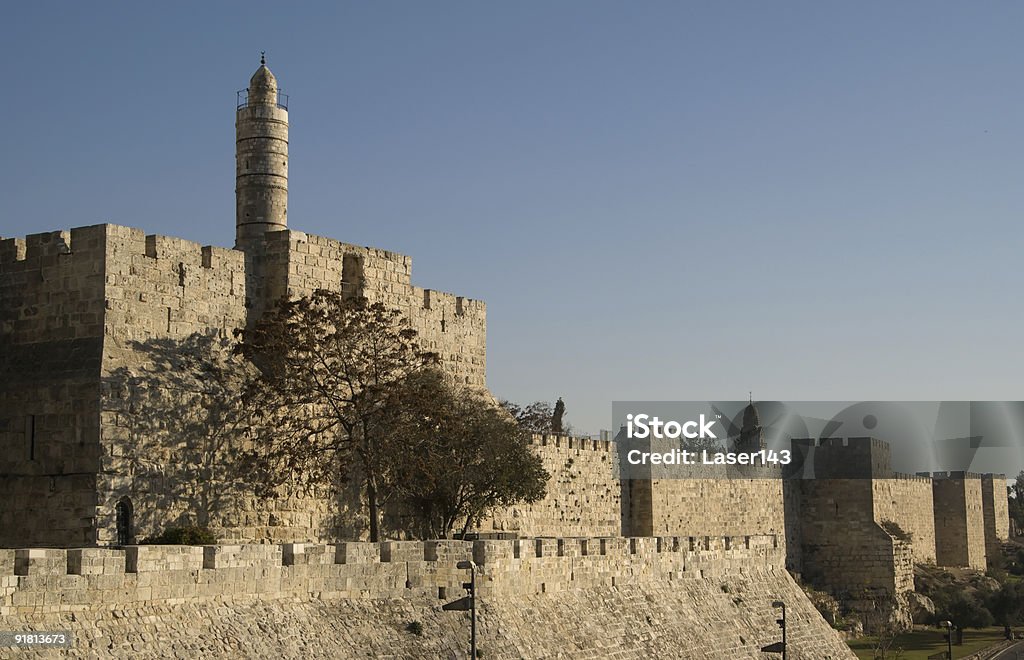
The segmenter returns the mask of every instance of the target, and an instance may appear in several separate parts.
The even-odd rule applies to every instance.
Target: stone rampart
[[[353,652],[420,658],[463,657],[469,641],[466,612],[442,611],[441,606],[464,597],[468,571],[455,567],[460,560],[476,561],[481,648],[489,658],[547,657],[557,649],[581,658],[623,657],[760,658],[759,648],[777,639],[775,599],[785,601],[792,658],[854,658],[782,567],[783,556],[775,537],[745,537],[582,538],[406,542],[187,547],[141,546],[122,549],[29,549],[0,551],[0,628],[11,630],[69,629],[77,638],[72,657],[175,657],[184,654],[241,657],[296,657]],[[19,657],[45,657],[50,652],[20,652]],[[407,631],[413,621],[420,623],[421,635]]]
[[[1001,552],[1001,543],[1009,539],[1010,524],[1009,520],[1007,482],[1005,474],[983,474],[981,483],[984,520],[986,553],[989,558]]]
[[[870,482],[872,493],[873,517],[875,521],[884,527],[889,527],[888,523],[895,523],[898,529],[890,528],[896,531],[901,530],[907,534],[913,553],[914,563],[936,563],[936,537],[935,533],[933,492],[931,478],[894,473],[892,478],[875,479]]]
[[[937,472],[932,474],[933,482],[934,513],[938,564],[942,566],[961,566],[983,570],[987,568],[985,522],[981,474],[961,472]]]
[[[542,458],[544,467],[550,475],[545,498],[538,503],[519,505],[497,510],[483,522],[478,531],[482,533],[505,533],[521,536],[555,536],[566,535],[591,536],[618,536],[622,534],[621,486],[618,467],[618,455],[613,442],[549,434],[531,436],[531,449]]]

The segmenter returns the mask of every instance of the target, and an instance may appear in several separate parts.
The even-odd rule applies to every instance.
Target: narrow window
[[[36,432],[35,415],[27,415],[26,418],[25,434],[28,441],[28,452],[30,461],[35,461],[36,447]]]
[[[130,498],[124,497],[116,504],[115,511],[116,523],[117,545],[122,546],[130,544],[133,536],[133,508]]]

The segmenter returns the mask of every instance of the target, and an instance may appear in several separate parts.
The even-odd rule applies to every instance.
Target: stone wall
[[[486,306],[482,301],[411,286],[412,257],[380,249],[356,246],[328,238],[291,230],[266,233],[262,265],[257,269],[266,289],[261,296],[268,304],[282,296],[301,297],[319,288],[365,297],[372,302],[380,302],[399,310],[410,320],[423,348],[439,353],[446,368],[460,383],[479,388],[485,387],[486,350]]]
[[[85,227],[72,230],[34,234],[23,239],[0,239],[0,492],[0,546],[32,543],[47,544],[89,544],[94,541],[93,528],[97,505],[95,483],[99,459],[99,377],[104,329],[104,227]]]
[[[936,563],[936,544],[933,495],[931,479],[925,477],[904,475],[896,475],[892,478],[882,478],[871,480],[873,515],[874,521],[884,526],[888,522],[894,522],[902,530],[910,535],[914,563]]]
[[[676,479],[632,480],[628,485],[629,535],[670,535],[719,536],[746,533],[779,535],[780,542],[785,543],[785,509],[783,493],[783,480],[778,478],[753,479],[737,478],[682,478]]]
[[[725,539],[659,538],[520,539],[516,541],[351,543],[323,545],[173,547],[143,546],[121,549],[0,550],[0,628],[11,630],[69,629],[77,639],[68,656],[155,658],[206,655],[291,658],[356,653],[417,658],[464,658],[468,643],[468,614],[439,607],[463,597],[468,571],[455,568],[458,560],[471,559],[478,564],[479,646],[487,658],[536,658],[562,654],[577,658],[761,658],[760,647],[779,639],[774,600],[786,602],[789,657],[816,660],[854,657],[781,566],[781,551],[772,537],[749,536]],[[19,657],[48,657],[53,651],[19,652]],[[420,636],[406,629],[414,620],[423,628]]]
[[[981,475],[962,472],[938,472],[933,474],[934,513],[937,551],[937,563],[942,566],[961,566],[986,570],[986,544]]]
[[[539,502],[496,510],[477,530],[482,533],[508,533],[520,536],[618,536],[622,534],[621,487],[617,465],[618,455],[612,442],[553,435],[533,435],[530,448],[542,458],[544,467],[550,475],[545,498]]]
[[[877,522],[872,513],[875,494],[870,479],[814,479],[801,482],[803,577],[813,586],[831,592],[846,606],[863,613],[866,625],[870,628],[891,623],[901,626],[909,626],[909,613],[902,595],[913,590],[913,573],[914,551],[911,543],[898,537]]]
[[[186,355],[231,337],[233,330],[251,323],[282,295],[301,296],[320,288],[360,295],[396,308],[411,320],[424,348],[438,352],[446,369],[465,385],[480,389],[485,387],[486,311],[483,302],[411,286],[411,258],[284,229],[246,243],[247,251],[218,248],[114,225],[99,225],[0,241],[0,488],[9,495],[0,505],[0,546],[109,544],[115,540],[117,503],[131,500],[137,538],[150,535],[170,524],[199,522],[216,528],[226,539],[285,541],[358,537],[361,532],[359,490],[304,493],[287,489],[274,500],[258,501],[224,479],[230,465],[210,463],[211,450],[225,441],[219,428],[202,429],[202,386],[184,376]],[[203,519],[203,512],[218,510],[217,520]],[[167,383],[157,383],[160,368]],[[34,516],[23,515],[30,503]]]
[[[981,481],[986,553],[989,558],[1001,552],[1001,543],[1009,539],[1010,533],[1008,503],[1007,481],[1004,474],[984,474]]]

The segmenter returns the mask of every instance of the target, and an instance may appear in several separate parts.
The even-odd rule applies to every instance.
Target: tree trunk
[[[377,492],[375,481],[371,476],[367,480],[367,494],[369,514],[369,520],[370,542],[379,542],[379,537],[380,533],[379,526],[379,516]]]

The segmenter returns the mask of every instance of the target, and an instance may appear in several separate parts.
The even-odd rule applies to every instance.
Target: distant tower
[[[269,231],[287,229],[288,167],[288,123],[287,96],[279,95],[276,79],[266,65],[265,56],[261,56],[261,65],[251,78],[247,89],[239,93],[236,117],[236,248],[240,248]]]
[[[752,400],[752,396],[748,405],[744,410],[743,421],[739,437],[736,442],[735,447],[735,451],[740,452],[755,452],[766,448],[766,443],[763,428],[760,421],[759,414]]]

